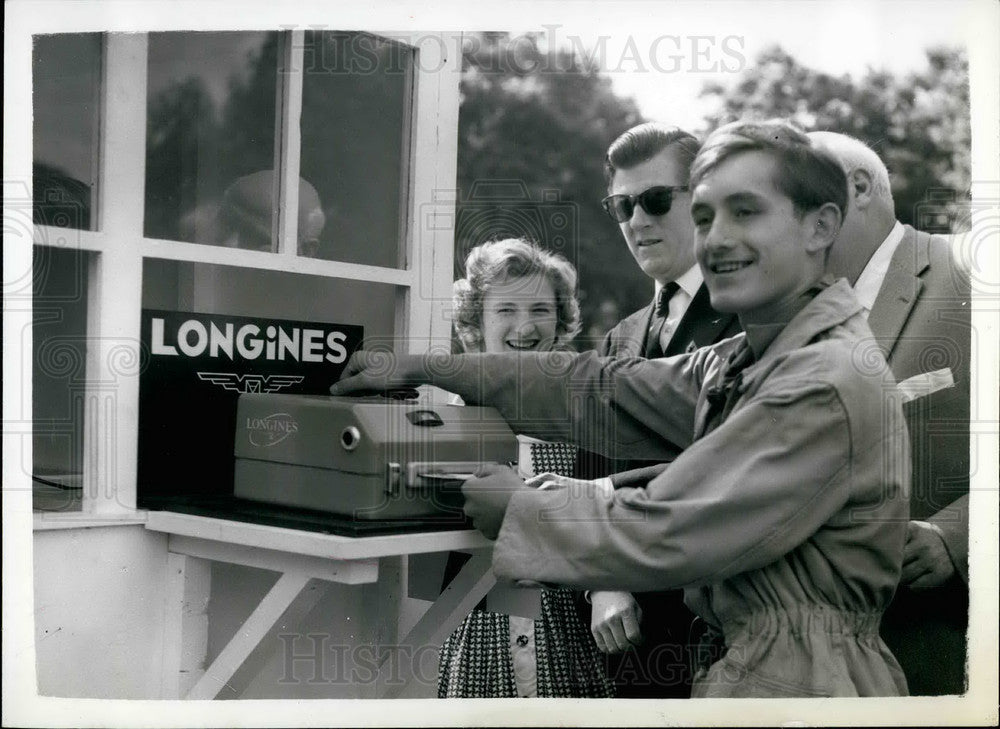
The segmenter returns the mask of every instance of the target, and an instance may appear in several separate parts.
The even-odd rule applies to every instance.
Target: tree
[[[456,276],[469,249],[487,240],[518,235],[532,237],[541,245],[564,255],[578,267],[580,295],[585,324],[595,318],[602,299],[612,298],[622,312],[630,312],[649,300],[652,285],[628,254],[616,224],[606,216],[598,203],[605,193],[603,162],[608,145],[616,136],[643,120],[634,101],[616,96],[609,80],[595,65],[567,50],[540,50],[536,34],[512,37],[495,32],[468,36],[463,52],[458,151],[458,177],[459,197],[455,246]]]
[[[788,117],[808,131],[821,129],[849,134],[867,142],[881,157],[889,169],[898,220],[932,232],[950,232],[961,216],[961,204],[969,195],[971,180],[968,63],[965,53],[957,49],[934,49],[927,51],[928,69],[899,78],[889,73],[871,69],[857,82],[848,75],[834,76],[805,67],[779,47],[767,48],[731,87],[711,83],[704,88],[701,96],[716,97],[719,109],[707,118],[709,129],[740,118]]]

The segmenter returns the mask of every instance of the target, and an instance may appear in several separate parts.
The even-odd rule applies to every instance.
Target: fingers
[[[592,627],[592,634],[599,651],[605,654],[610,654],[616,651],[611,650],[606,641],[603,632],[596,627]]]
[[[462,483],[462,492],[465,498],[464,512],[473,521],[473,525],[488,538],[495,540],[499,533],[510,498],[513,492],[524,487],[520,477],[509,467],[496,464],[483,464],[474,476]]]
[[[607,642],[612,652],[616,653],[624,651],[628,643],[624,636],[624,633],[619,620],[613,620],[607,623],[605,637]]]
[[[474,499],[467,499],[464,506],[464,513],[472,522],[474,528],[491,540],[495,540],[499,532],[499,528],[495,521],[491,516],[491,511],[485,508]]]
[[[546,482],[551,481],[557,481],[560,477],[556,474],[547,472],[545,473],[538,474],[528,479],[526,479],[525,484],[532,488],[537,488]]]
[[[479,465],[474,474],[474,479],[485,479],[498,474],[505,474],[514,470],[509,466],[497,463],[487,462]],[[466,481],[467,485],[472,479]]]
[[[423,365],[423,355],[398,355],[384,351],[367,351],[359,350],[353,354],[344,369],[338,382],[331,386],[330,391],[331,395],[340,395],[367,392],[383,393],[388,390],[413,387],[430,382]]]
[[[637,645],[641,643],[643,638],[640,628],[639,617],[635,611],[629,610],[622,615],[622,626],[625,639],[629,645]]]
[[[572,483],[573,479],[550,473],[543,473],[535,476],[525,481],[525,485],[540,491],[564,487]]]
[[[369,390],[376,389],[375,384],[370,379],[362,374],[369,365],[369,359],[366,351],[360,350],[352,354],[338,381],[331,386],[329,391],[331,395],[344,395]]]
[[[617,617],[608,622],[592,628],[592,633],[598,647],[603,653],[610,654],[623,652],[642,643],[643,638],[637,621],[633,620],[625,620]]]
[[[374,386],[364,377],[359,375],[340,380],[332,385],[329,389],[330,394],[336,396],[343,395],[375,389]]]
[[[915,591],[919,591],[931,589],[944,583],[947,578],[933,571],[928,571],[913,580],[908,586]]]
[[[900,579],[900,582],[904,585],[911,586],[925,574],[928,572],[926,565],[922,562],[918,560],[914,560],[907,564],[904,564]]]
[[[616,653],[621,652],[641,643],[643,639],[640,626],[641,612],[632,594],[621,592],[594,591],[591,595],[593,609],[591,623],[591,630],[598,648],[605,653]]]
[[[908,544],[904,549],[903,560],[903,564],[904,572],[907,567],[917,567],[925,558],[925,551],[921,549],[919,545]]]
[[[908,539],[904,547],[903,564],[900,579],[901,584],[915,590],[931,589],[946,582],[955,571],[943,539],[936,528],[923,522],[909,522],[908,527]]]

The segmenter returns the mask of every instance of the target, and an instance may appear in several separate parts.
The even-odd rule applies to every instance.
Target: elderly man
[[[809,135],[815,144],[839,158],[848,178],[849,202],[844,221],[827,263],[831,273],[848,278],[867,314],[869,325],[905,397],[912,399],[903,406],[911,438],[913,483],[901,586],[883,621],[882,635],[901,663],[912,695],[960,694],[965,691],[966,638],[968,603],[968,527],[971,309],[969,272],[956,262],[947,239],[920,232],[897,221],[886,166],[862,141],[840,134],[817,131]]]

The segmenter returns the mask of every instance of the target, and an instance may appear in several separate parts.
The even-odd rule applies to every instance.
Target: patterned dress
[[[614,687],[606,674],[604,662],[590,631],[577,612],[574,590],[542,590],[540,599],[541,615],[534,623],[537,696],[549,698],[608,698],[614,696]],[[510,620],[509,615],[475,609],[443,644],[440,655],[438,698],[514,698],[518,696],[514,665],[511,651]],[[547,472],[569,474],[574,463],[575,447],[563,444],[546,443],[532,439],[520,439],[522,443],[522,475]],[[525,442],[531,459],[530,468],[524,468]]]

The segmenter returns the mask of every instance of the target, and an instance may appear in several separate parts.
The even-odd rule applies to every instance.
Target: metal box
[[[517,459],[517,440],[509,427],[493,408],[452,405],[427,405],[378,397],[341,397],[252,393],[239,396],[235,444],[235,493],[237,497],[286,506],[318,510],[365,520],[388,520],[461,513],[461,482],[483,463],[510,463]]]

